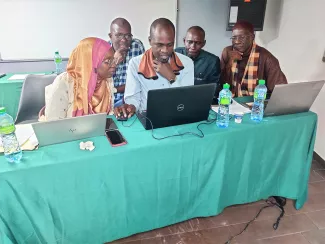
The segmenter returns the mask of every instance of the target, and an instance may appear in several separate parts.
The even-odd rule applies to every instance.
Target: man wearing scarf
[[[125,104],[115,109],[115,114],[118,116],[125,116],[130,117],[137,111],[141,111],[146,110],[147,104],[147,96],[149,90],[169,88],[194,85],[194,65],[192,60],[184,55],[174,53],[175,32],[175,28],[173,24],[169,19],[161,18],[154,21],[150,28],[149,42],[152,47],[142,55],[132,58],[127,71],[127,79],[124,96]]]
[[[287,84],[287,80],[280,67],[278,60],[266,49],[257,45],[254,40],[255,38],[253,25],[246,21],[238,21],[233,28],[231,40],[232,40],[232,45],[225,48],[222,53],[221,62],[221,84],[227,83],[231,84],[231,90],[234,97],[249,96],[253,96],[255,87],[258,85],[258,80],[261,79],[266,80],[266,85],[269,93],[271,94],[276,84]]]

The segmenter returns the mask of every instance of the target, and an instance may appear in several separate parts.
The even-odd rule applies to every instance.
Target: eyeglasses
[[[126,34],[116,33],[118,34],[114,34],[116,39],[118,40],[122,40],[124,38],[128,41],[132,40],[133,36],[132,34]]]
[[[248,35],[242,35],[238,36],[233,36],[230,38],[232,41],[236,41],[237,40],[241,42],[242,42],[250,36]]]
[[[107,59],[103,61],[103,63],[111,67],[114,65],[116,66],[118,63],[118,59],[112,58],[111,59]]]

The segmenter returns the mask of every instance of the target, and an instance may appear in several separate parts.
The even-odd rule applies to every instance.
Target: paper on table
[[[245,114],[246,113],[250,113],[251,111],[250,109],[242,105],[234,100],[233,101],[233,102],[230,106],[230,114],[240,113],[241,112]]]
[[[16,125],[16,133],[15,131],[20,147],[21,145],[22,150],[33,150],[38,144],[38,142],[35,134],[31,124],[28,124],[24,125]],[[0,139],[0,152],[3,152],[2,142]]]
[[[16,74],[12,76],[7,80],[24,80],[27,76],[29,74]]]
[[[233,115],[233,114],[238,113],[250,113],[251,111],[251,110],[245,107],[234,100],[233,101],[229,108],[229,113]],[[218,106],[214,106],[213,108],[212,106],[212,110],[215,110],[213,111],[218,112]]]
[[[230,10],[229,23],[235,23],[237,22],[238,14],[238,6],[232,6]]]
[[[7,80],[23,80],[30,74],[16,74],[12,76]],[[40,74],[36,74],[39,75],[44,75],[44,73],[38,73]]]

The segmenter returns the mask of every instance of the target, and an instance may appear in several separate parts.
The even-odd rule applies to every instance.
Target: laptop
[[[197,122],[207,120],[216,88],[216,84],[208,84],[204,85],[199,85],[164,89],[150,90],[148,93],[147,106],[147,110],[138,112],[137,115],[140,121],[146,130],[165,127]]]
[[[84,116],[62,119],[54,121],[40,122],[32,124],[35,133],[39,143],[39,146],[43,146],[71,141],[78,140],[91,137],[101,136],[105,135],[105,130],[107,113],[102,113],[100,114],[88,115]]]
[[[277,85],[276,85],[274,89],[270,99],[268,102],[264,112],[264,117],[271,116],[282,115],[287,114],[291,114],[309,111],[310,107],[311,107],[322,88],[325,82],[324,79],[320,81],[303,82]]]

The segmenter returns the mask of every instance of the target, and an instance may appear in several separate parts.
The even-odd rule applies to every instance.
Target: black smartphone
[[[118,128],[113,119],[111,118],[107,118],[106,120],[106,124],[105,133],[107,138],[113,147],[121,146],[127,144],[127,142],[118,129]]]
[[[111,118],[107,118],[106,121],[106,126],[105,131],[108,130],[118,130],[118,128],[115,123],[113,119]]]
[[[106,136],[112,146],[112,147],[116,147],[121,146],[127,144],[127,142],[120,132],[119,130],[110,129],[105,131]]]

